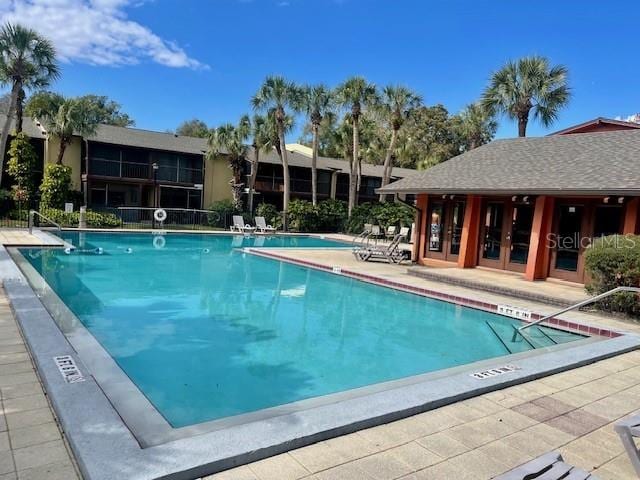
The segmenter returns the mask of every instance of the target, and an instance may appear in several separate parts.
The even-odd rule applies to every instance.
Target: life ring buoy
[[[167,212],[163,209],[159,208],[154,211],[154,217],[156,221],[160,222],[164,222],[167,218]]]
[[[156,249],[162,249],[164,248],[166,244],[166,240],[164,236],[158,235],[153,237],[153,247]]]

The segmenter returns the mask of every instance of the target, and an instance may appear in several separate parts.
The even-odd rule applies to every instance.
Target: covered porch
[[[585,250],[595,238],[615,234],[633,234],[637,232],[639,198],[609,195],[598,196],[516,195],[488,195],[430,194],[424,193],[417,196],[418,218],[418,233],[414,246],[414,257],[420,265],[431,266],[469,268],[480,267],[517,273],[520,277],[529,281],[550,278],[583,284],[587,279],[584,266]]]

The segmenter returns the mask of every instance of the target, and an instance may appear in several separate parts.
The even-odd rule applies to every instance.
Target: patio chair
[[[236,231],[240,233],[249,234],[255,232],[256,228],[250,225],[244,223],[243,217],[239,215],[233,215],[233,224],[230,228],[232,232]]]
[[[550,452],[520,466],[502,475],[495,477],[494,480],[593,480],[598,480],[596,477],[585,471],[570,465],[564,462],[562,456],[557,452]]]
[[[634,439],[636,438],[640,438],[640,413],[624,419],[615,424],[614,429],[618,434],[633,466],[639,478],[640,476],[640,453]]]
[[[385,234],[385,238],[390,239],[394,238],[395,234],[396,236],[397,227],[395,226],[388,226],[386,231]]]
[[[259,233],[274,233],[276,232],[276,228],[266,223],[265,217],[260,216],[256,216],[255,219],[256,226]]]
[[[373,244],[373,245],[366,244],[355,246],[353,249],[353,253],[356,259],[360,261],[379,260],[385,260],[391,263],[399,263],[408,258],[405,252],[398,248],[403,236],[396,234],[390,244],[384,245]]]
[[[371,234],[372,230],[372,224],[365,223],[364,226],[363,231],[352,239],[352,246],[361,245],[365,245],[363,244],[367,241]]]
[[[401,227],[399,233],[403,238],[403,240],[407,241],[409,240],[408,236],[410,231],[409,227]]]

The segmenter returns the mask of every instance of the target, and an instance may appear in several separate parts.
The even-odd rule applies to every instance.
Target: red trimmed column
[[[458,258],[458,267],[463,268],[471,268],[477,265],[478,248],[481,208],[481,197],[474,195],[468,195],[466,201],[462,232],[461,237],[460,252]]]
[[[530,281],[547,278],[548,274],[550,252],[550,248],[547,241],[547,237],[551,233],[554,210],[554,198],[547,196],[541,196],[536,198],[534,215],[530,240],[528,257],[525,274],[525,279]]]
[[[415,236],[413,257],[416,259],[417,263],[422,264],[424,259],[424,254],[427,237],[426,237],[428,201],[428,197],[427,194],[418,194],[416,200],[416,205],[420,212],[418,212],[416,220],[418,231]]]
[[[625,209],[625,213],[623,229],[623,234],[635,234],[637,230],[638,216],[639,209],[640,203],[640,198],[635,197],[628,202]]]

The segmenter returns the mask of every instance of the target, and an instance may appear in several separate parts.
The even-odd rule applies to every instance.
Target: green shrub
[[[45,168],[44,178],[40,187],[41,195],[41,208],[49,208],[60,209],[64,207],[64,203],[70,199],[71,195],[71,177],[72,169],[68,166],[57,164],[47,164]]]
[[[44,216],[66,228],[74,228],[79,226],[79,212],[75,211],[67,214],[64,210],[51,208],[46,208],[41,210],[41,212]],[[116,228],[121,226],[121,221],[115,214],[95,212],[88,210],[86,214],[87,227],[94,228]]]
[[[12,194],[14,201],[22,207],[27,206],[35,200],[36,192],[34,173],[38,159],[36,152],[28,137],[23,133],[18,133],[11,142],[8,153],[9,157],[7,164],[7,172],[15,182],[12,186]]]
[[[264,217],[267,224],[272,226],[277,229],[282,228],[282,215],[274,205],[267,203],[260,203],[257,207],[255,211],[255,216],[260,216]]]
[[[317,207],[318,217],[319,231],[324,232],[336,232],[343,231],[347,216],[348,210],[347,203],[340,200],[328,199],[319,202]]]
[[[358,233],[362,232],[365,223],[379,225],[385,229],[390,226],[403,227],[403,226],[410,227],[415,218],[415,210],[404,204],[397,202],[387,202],[385,203],[365,203],[358,205],[353,209],[351,218],[347,222],[346,227],[347,233]]]
[[[226,228],[226,226],[230,224],[232,216],[241,213],[234,205],[232,201],[228,199],[217,201],[211,204],[209,208],[211,215],[209,215],[209,224],[214,227],[221,228]]]
[[[303,232],[314,232],[318,231],[319,225],[319,219],[318,208],[308,201],[298,199],[294,199],[289,204],[288,215],[289,229],[294,231]]]
[[[640,286],[640,236],[624,235],[616,235],[596,239],[586,251],[585,258],[585,267],[589,277],[586,289],[591,294],[600,294],[619,286]],[[623,293],[605,299],[599,302],[599,307],[610,311],[621,312],[635,316],[640,315],[640,302],[637,295],[630,293]]]

